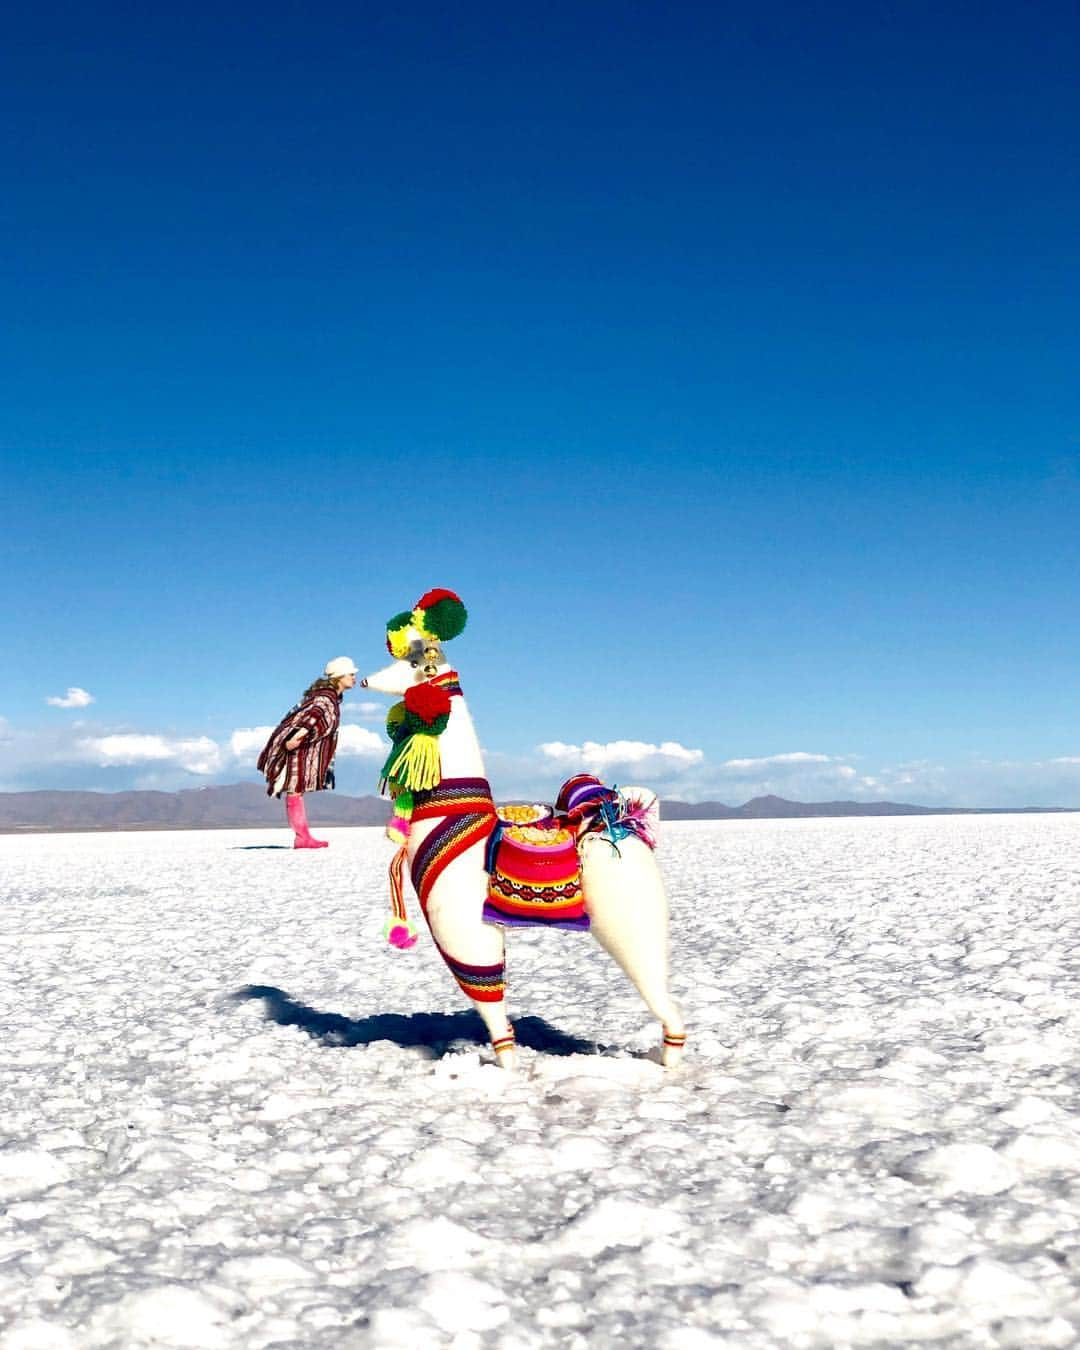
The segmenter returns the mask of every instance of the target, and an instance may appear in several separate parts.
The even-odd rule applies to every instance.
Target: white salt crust
[[[0,1350],[355,1347],[465,1350],[770,1348],[1074,1346],[1080,1339],[1080,816],[1055,816],[665,824],[661,858],[672,897],[672,984],[691,1029],[685,1068],[667,1075],[656,1061],[658,1028],[612,963],[582,934],[510,934],[510,1002],[523,1044],[519,1074],[502,1073],[428,938],[404,954],[381,941],[389,847],[375,830],[328,830],[329,850],[293,853],[264,831],[0,837],[0,1020]]]

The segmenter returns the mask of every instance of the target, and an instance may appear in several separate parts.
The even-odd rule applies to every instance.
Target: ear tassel
[[[416,930],[408,919],[404,902],[404,871],[407,861],[407,849],[403,844],[397,851],[391,861],[389,869],[389,880],[392,912],[383,929],[384,936],[391,945],[399,949],[408,949],[415,945],[417,938]]]

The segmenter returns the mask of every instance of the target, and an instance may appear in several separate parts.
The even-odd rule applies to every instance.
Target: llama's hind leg
[[[617,962],[636,987],[647,1006],[662,1023],[661,1061],[666,1067],[675,1068],[685,1055],[686,1031],[682,1014],[668,990],[668,907],[663,882],[650,849],[634,838],[620,841],[618,854],[602,838],[585,839],[582,848],[583,887],[593,935]]]

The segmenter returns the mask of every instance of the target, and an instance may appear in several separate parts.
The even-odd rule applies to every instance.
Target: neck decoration
[[[380,790],[389,790],[394,802],[394,816],[388,827],[388,835],[394,842],[404,843],[408,836],[414,793],[436,787],[442,776],[438,741],[449,723],[452,697],[461,695],[457,672],[448,671],[427,681],[410,687],[403,700],[389,710],[386,727],[392,746],[380,776]]]

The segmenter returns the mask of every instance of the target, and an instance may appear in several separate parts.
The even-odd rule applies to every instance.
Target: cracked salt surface
[[[684,1070],[667,1076],[654,1060],[658,1029],[612,963],[581,934],[511,934],[509,991],[524,1047],[519,1075],[501,1073],[427,937],[409,954],[382,942],[387,847],[376,830],[327,830],[333,847],[318,854],[261,848],[268,836],[234,832],[0,837],[0,947],[9,973],[0,990],[5,1041],[0,1068],[0,1350],[81,1350],[85,1347],[453,1347],[457,1350],[621,1347],[1005,1347],[1074,1346],[1080,1339],[1080,1011],[1080,816],[998,817],[667,824],[661,854],[672,896],[673,984],[691,1029]]]

